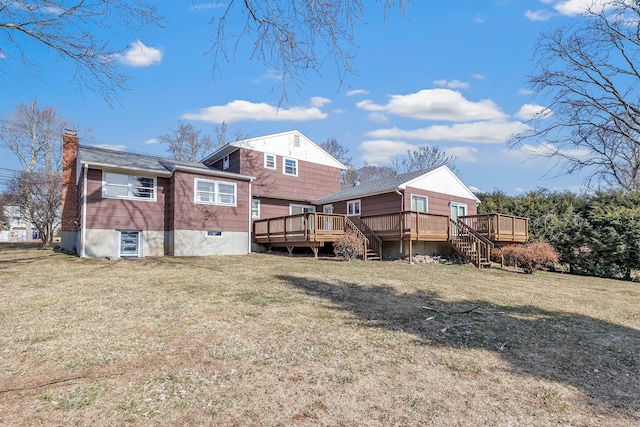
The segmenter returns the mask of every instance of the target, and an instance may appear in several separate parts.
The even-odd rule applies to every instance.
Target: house
[[[29,221],[26,217],[25,213],[19,206],[9,205],[3,208],[3,214],[7,221],[8,230],[0,230],[0,242],[19,242],[30,241],[38,239],[38,233],[35,227]]]
[[[63,204],[62,247],[85,257],[134,257],[167,255],[182,256],[226,254],[240,254],[271,247],[311,247],[317,255],[318,248],[334,241],[349,230],[361,235],[371,258],[410,256],[414,253],[437,253],[458,251],[481,264],[481,259],[487,262],[492,242],[526,240],[526,219],[476,215],[479,201],[451,170],[444,166],[344,188],[340,187],[340,174],[346,167],[299,131],[293,131],[236,141],[225,145],[199,162],[185,162],[165,158],[80,145],[74,131],[67,131],[63,137]]]

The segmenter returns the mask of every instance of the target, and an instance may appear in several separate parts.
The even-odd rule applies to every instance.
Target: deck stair
[[[454,249],[477,267],[483,268],[491,266],[491,249],[495,246],[492,242],[481,235],[471,228],[461,220],[455,220],[451,219],[450,222],[451,229],[449,243]]]
[[[359,217],[355,217],[353,222],[351,219],[347,218],[346,224],[346,228],[356,233],[360,238],[364,240],[366,246],[363,258],[365,260],[382,260],[382,241],[378,235],[365,224],[361,221]]]

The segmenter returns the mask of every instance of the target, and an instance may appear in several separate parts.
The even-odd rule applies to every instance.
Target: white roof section
[[[329,166],[345,170],[348,168],[307,137],[297,130],[290,131],[231,142],[218,150],[203,160],[203,163],[213,162],[229,153],[231,147],[242,148],[289,158]]]
[[[478,204],[480,201],[470,189],[445,165],[443,165],[427,172],[402,184],[397,188],[404,189],[411,187],[424,190],[437,192],[446,194],[476,200]]]

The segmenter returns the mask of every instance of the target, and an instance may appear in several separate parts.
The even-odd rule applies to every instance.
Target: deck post
[[[411,264],[413,263],[412,250],[412,243],[413,241],[410,236],[409,243],[409,263]]]

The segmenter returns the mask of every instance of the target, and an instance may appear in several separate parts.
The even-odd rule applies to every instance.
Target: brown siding
[[[414,194],[428,197],[428,212],[433,214],[446,215],[450,215],[450,202],[456,202],[466,204],[468,207],[468,211],[467,215],[476,215],[477,211],[476,200],[464,198],[457,196],[453,196],[440,193],[407,187],[405,191],[405,210],[411,210],[411,195]]]
[[[401,196],[394,192],[377,195],[350,199],[353,200],[361,200],[361,216],[377,215],[411,210],[411,195],[414,194],[428,197],[428,213],[442,215],[450,216],[450,210],[449,203],[453,201],[466,204],[468,205],[468,215],[475,215],[477,211],[476,201],[473,199],[468,199],[456,196],[452,196],[440,193],[412,188],[408,187],[404,192],[404,205]],[[347,201],[334,202],[334,213],[339,214],[347,214]],[[322,207],[320,204],[317,209],[321,211]]]
[[[165,224],[165,199],[169,186],[169,178],[157,178],[157,201],[129,200],[102,197],[102,170],[89,169],[88,173],[87,192],[87,229],[133,229],[163,231]]]
[[[248,199],[249,184],[245,181],[234,181],[229,179],[182,172],[175,172],[173,180],[174,189],[173,214],[173,230],[193,230],[248,231],[248,226],[250,207]],[[235,183],[237,187],[237,198],[235,207],[200,204],[196,204],[194,200],[194,190],[195,178],[199,178],[223,182]]]
[[[241,149],[235,152],[241,155],[240,173],[257,177],[252,190],[255,198],[262,198],[267,197],[297,201],[310,201],[319,199],[340,190],[340,169],[305,161],[298,160],[298,176],[283,175],[283,156],[276,156],[276,170],[266,169],[264,165],[264,153],[245,149]]]
[[[259,199],[261,204],[260,211],[260,218],[255,219],[264,219],[285,216],[290,214],[290,204],[305,204],[298,202],[293,202],[289,200],[279,199],[262,198],[254,197],[254,199]],[[321,213],[321,208],[319,210]]]

